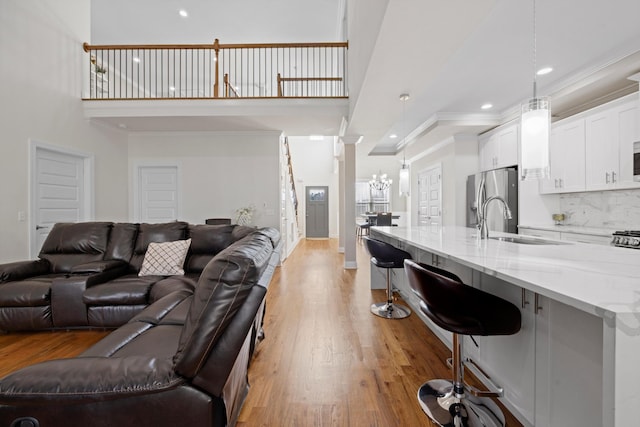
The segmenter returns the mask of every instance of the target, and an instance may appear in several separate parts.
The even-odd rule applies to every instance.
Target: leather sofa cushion
[[[139,228],[139,224],[135,223],[114,223],[112,229],[105,255],[105,259],[121,260],[128,263],[133,256],[135,243]]]
[[[8,282],[0,285],[1,290],[0,295],[0,306],[5,307],[25,307],[46,306],[50,304],[50,300],[51,282],[60,275],[46,275],[15,282]]]
[[[0,307],[0,331],[30,331],[42,329],[49,329],[53,327],[51,307],[47,305],[43,306],[31,307]]]
[[[136,305],[114,305],[88,306],[87,311],[87,322],[91,327],[110,328],[115,328],[119,327],[141,312],[146,308],[147,304],[140,304]]]
[[[237,311],[242,305],[263,271],[267,268],[273,249],[272,242],[269,237],[259,232],[255,232],[229,246],[210,262],[200,276],[189,312],[184,326],[175,358],[176,372],[187,378],[193,378],[206,360],[210,351],[222,334]]]
[[[232,225],[189,225],[189,236],[191,239],[191,244],[185,264],[185,271],[190,272],[201,273],[205,266],[214,256],[227,247],[236,239],[232,232],[236,226]]]
[[[131,266],[135,272],[140,271],[148,245],[153,242],[169,242],[179,240],[183,240],[187,238],[188,223],[177,221],[176,222],[153,224],[144,223],[139,225],[139,230],[137,236],[133,255],[130,261]]]
[[[51,271],[55,273],[69,272],[72,266],[83,263],[100,260],[103,258],[107,245],[112,224],[108,222],[84,222],[82,223],[58,223],[53,226],[40,251],[39,258],[48,260],[51,265]]]
[[[140,277],[132,275],[128,275],[113,280],[103,284],[93,286],[87,289],[83,295],[83,302],[88,305],[93,306],[130,305],[147,304],[150,291],[153,284],[163,279],[163,276],[148,276]]]
[[[176,308],[184,303],[190,304],[192,291],[186,290],[181,290],[169,294],[150,305],[142,312],[130,320],[129,323],[141,322],[156,325],[164,323],[178,325],[183,325],[186,318],[186,310],[183,309],[177,310],[182,313],[181,319],[177,318],[173,312]],[[172,319],[165,323],[165,318],[170,316]]]
[[[39,402],[50,400],[56,397],[66,399],[70,396],[76,396],[80,399],[98,401],[130,395],[138,395],[164,389],[184,382],[173,373],[171,359],[163,359],[150,356],[131,356],[129,357],[89,357],[51,360],[26,367],[3,378],[0,392],[5,400]]]
[[[175,354],[182,328],[182,325],[157,325],[143,333],[139,335],[115,352],[112,357],[145,356],[151,356],[170,360]]]
[[[81,357],[109,357],[140,335],[153,328],[153,325],[141,322],[129,322],[119,327],[106,336],[78,356]]]
[[[173,292],[185,290],[192,293],[196,286],[199,274],[188,273],[183,276],[169,276],[155,283],[151,289],[149,297],[149,302],[154,302]]]

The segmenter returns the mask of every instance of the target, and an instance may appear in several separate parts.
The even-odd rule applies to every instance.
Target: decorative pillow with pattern
[[[172,275],[184,275],[184,271],[183,267],[185,260],[191,241],[191,239],[168,242],[157,243],[153,242],[149,244],[138,276],[159,275],[167,276]]]

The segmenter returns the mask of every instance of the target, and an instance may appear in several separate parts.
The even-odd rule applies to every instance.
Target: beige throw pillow
[[[159,275],[167,276],[172,275],[184,275],[183,265],[191,242],[191,239],[170,242],[154,243],[149,244],[138,276]]]

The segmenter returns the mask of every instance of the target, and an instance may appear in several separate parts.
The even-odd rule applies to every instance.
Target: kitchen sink
[[[520,244],[541,245],[565,245],[570,243],[564,242],[556,241],[537,238],[525,237],[524,236],[520,237],[502,236],[504,237],[488,237],[491,239],[507,242]]]

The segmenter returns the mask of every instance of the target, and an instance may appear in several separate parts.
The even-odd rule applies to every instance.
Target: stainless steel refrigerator
[[[468,227],[477,227],[478,221],[477,210],[481,208],[482,202],[493,196],[499,196],[503,198],[511,210],[512,215],[512,219],[505,219],[503,213],[503,205],[497,201],[490,202],[487,206],[487,224],[490,231],[498,231],[518,234],[518,175],[516,167],[510,167],[501,169],[492,170],[472,175],[467,178],[467,200],[466,207]]]

